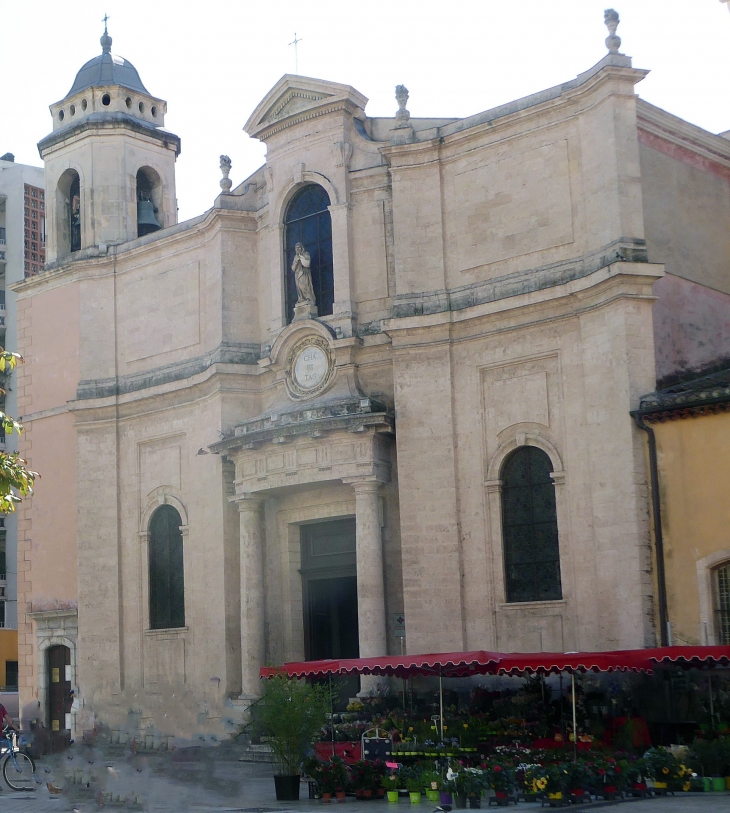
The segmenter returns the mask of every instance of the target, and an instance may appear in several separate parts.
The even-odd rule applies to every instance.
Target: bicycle
[[[35,790],[35,774],[36,768],[34,760],[26,753],[20,750],[18,733],[6,726],[3,730],[0,740],[0,756],[7,754],[3,762],[2,771],[4,780],[11,789],[17,791]]]

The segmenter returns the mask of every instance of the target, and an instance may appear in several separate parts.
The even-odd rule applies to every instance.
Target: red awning
[[[564,671],[580,673],[589,672],[632,671],[636,672],[643,671],[650,672],[655,664],[646,657],[646,650],[625,650],[621,651],[595,652],[544,653],[526,654],[518,653],[502,655],[497,669],[500,674],[517,675],[526,673],[535,674],[559,673]]]
[[[686,668],[691,668],[705,665],[706,666],[726,665],[730,664],[730,645],[722,646],[677,646],[656,648],[643,651],[652,662],[664,665],[674,664]]]
[[[471,651],[467,652],[443,653],[349,659],[311,661],[287,663],[280,667],[265,667],[261,669],[261,677],[271,677],[278,674],[285,674],[293,677],[357,674],[392,676],[406,678],[416,675],[425,675],[449,677],[463,677],[472,674],[495,673],[501,654],[484,651]]]
[[[477,651],[349,659],[338,659],[287,663],[280,667],[265,667],[260,670],[261,677],[270,677],[280,674],[296,677],[359,674],[391,676],[406,678],[416,675],[451,677],[463,677],[480,674],[544,674],[564,672],[650,671],[657,666],[674,664],[687,668],[705,665],[711,666],[730,664],[730,646],[690,647],[676,647],[595,652],[543,653],[518,653],[504,654],[487,651]]]

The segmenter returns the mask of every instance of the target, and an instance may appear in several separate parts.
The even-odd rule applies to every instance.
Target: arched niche
[[[83,205],[81,191],[81,180],[78,172],[73,167],[64,171],[59,178],[56,188],[56,220],[58,256],[63,257],[82,248]]]
[[[332,239],[332,221],[329,209],[330,197],[325,188],[318,184],[310,183],[304,185],[293,194],[286,206],[283,219],[284,233],[286,322],[291,322],[298,297],[297,282],[292,268],[298,243],[302,245],[309,256],[309,270],[319,318],[332,314],[335,296]]]
[[[139,237],[158,231],[164,224],[163,199],[163,187],[161,178],[157,171],[147,165],[139,169],[136,176],[136,208],[137,236]]]

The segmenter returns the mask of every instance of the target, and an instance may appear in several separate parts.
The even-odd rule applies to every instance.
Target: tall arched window
[[[149,549],[149,583],[150,629],[165,629],[185,626],[183,549],[183,539],[180,527],[182,523],[179,512],[171,505],[163,505],[155,510],[150,522]]]
[[[292,321],[298,296],[294,273],[292,269],[296,244],[300,242],[310,257],[310,272],[319,316],[331,315],[333,311],[334,293],[331,218],[328,208],[330,200],[325,189],[315,183],[304,187],[294,195],[287,208],[284,220],[285,233],[286,289],[286,318],[288,323]]]
[[[550,476],[553,466],[547,454],[534,446],[524,446],[512,453],[505,462],[502,471],[502,506],[506,593],[507,602],[543,601],[562,598],[555,488]]]

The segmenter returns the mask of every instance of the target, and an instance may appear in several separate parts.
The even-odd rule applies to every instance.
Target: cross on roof
[[[294,45],[295,49],[295,73],[298,74],[298,43],[302,41],[302,38],[297,38],[297,34],[295,31],[294,40],[288,44],[290,45]]]
[[[107,34],[107,22],[110,17],[106,12],[102,20],[104,24],[105,28],[105,29],[104,33]]]

